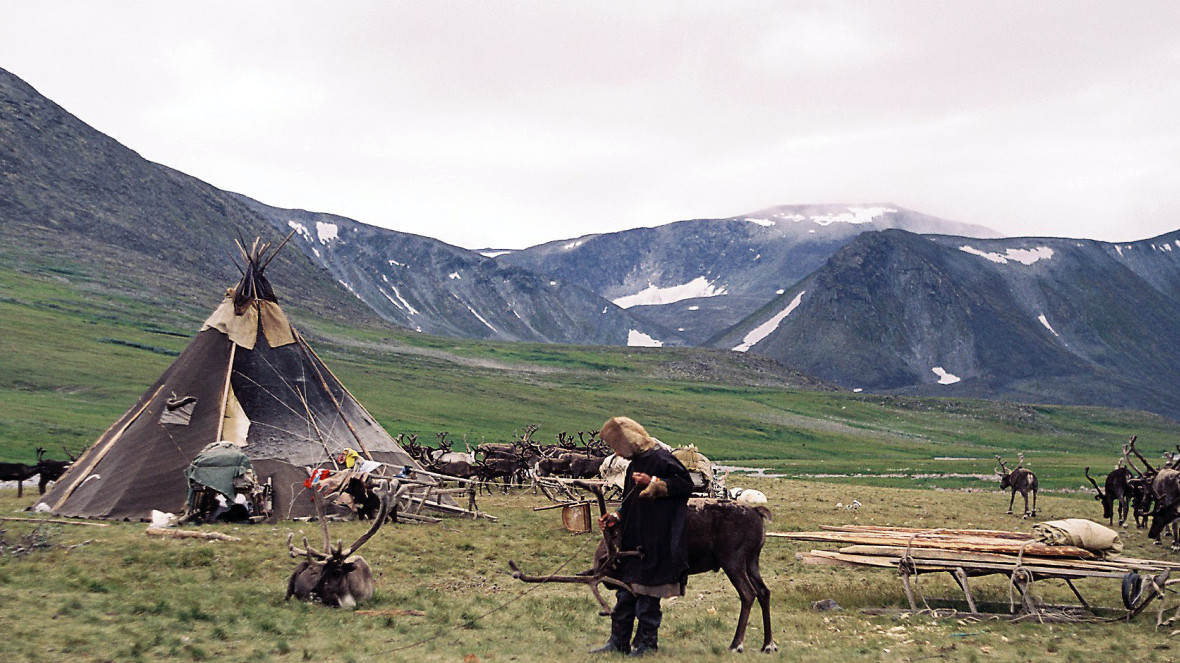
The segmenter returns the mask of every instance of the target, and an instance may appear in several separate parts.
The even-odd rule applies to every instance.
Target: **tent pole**
[[[228,403],[228,397],[231,386],[231,380],[237,345],[231,341],[229,358],[223,391],[219,409],[219,415],[216,436],[213,442],[220,442],[222,438],[225,416]]]
[[[308,420],[316,434],[330,462],[332,462],[334,469],[339,471],[339,465],[329,449],[323,436],[311,412],[306,398],[296,385],[295,390],[303,405],[308,418]]]
[[[344,413],[342,408],[336,397],[332,392],[321,372],[318,364],[323,363],[298,332],[292,327],[295,336],[298,340],[301,347],[315,359],[312,363],[322,387],[327,392],[339,415],[358,443],[368,459],[372,460],[371,454],[355,429]],[[342,383],[340,388],[344,389]]]
[[[95,450],[94,459],[89,459],[85,470],[78,475],[74,482],[53,507],[54,512],[58,511],[95,467],[106,455],[125,431],[131,426],[156,398],[165,385],[161,385],[146,401],[142,407],[132,415],[122,427],[108,441],[105,447],[101,451]]]

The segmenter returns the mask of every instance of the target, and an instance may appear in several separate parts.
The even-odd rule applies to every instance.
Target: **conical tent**
[[[367,458],[399,467],[420,468],[333,375],[286,318],[264,276],[267,246],[256,243],[250,251],[242,250],[247,263],[242,281],[225,298],[190,344],[139,400],[105,431],[40,500],[37,508],[68,516],[114,519],[149,519],[152,510],[179,512],[184,506],[187,488],[184,470],[209,443],[227,440],[239,446],[252,462],[260,482],[270,481],[274,491],[273,514],[277,519],[314,515],[314,506],[304,485],[308,467],[334,467],[334,457],[351,447]],[[441,508],[454,507],[454,502],[443,495]]]

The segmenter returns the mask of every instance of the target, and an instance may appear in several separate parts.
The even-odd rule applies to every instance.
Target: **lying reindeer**
[[[737,628],[729,649],[733,652],[742,652],[751,608],[756,598],[760,606],[764,633],[763,652],[776,652],[778,648],[772,637],[770,609],[770,593],[760,574],[759,556],[766,539],[765,524],[772,517],[768,508],[742,505],[736,502],[699,498],[688,499],[684,539],[688,549],[689,574],[723,570],[739,594],[741,605]],[[593,567],[577,576],[531,576],[523,574],[513,561],[509,561],[514,577],[525,582],[543,583],[548,582],[579,583],[588,585],[602,608],[600,615],[609,616],[612,611],[599,592],[598,585],[602,584],[630,591],[630,586],[613,577],[620,558],[642,554],[634,551],[619,551],[622,527],[607,527],[595,554]],[[601,486],[577,482],[578,486],[593,491],[597,496],[601,513],[607,513]]]
[[[392,500],[383,492],[379,511],[368,531],[346,548],[338,541],[335,549],[330,546],[326,522],[321,519],[324,531],[326,553],[317,551],[308,544],[307,537],[303,538],[304,549],[295,548],[292,543],[293,533],[289,534],[287,544],[291,557],[307,556],[296,567],[289,578],[285,601],[294,596],[302,601],[315,600],[331,607],[354,608],[358,602],[370,599],[374,592],[374,582],[369,564],[361,556],[354,554],[383,526],[392,503],[396,501],[396,495]]]
[[[1036,517],[1036,500],[1038,489],[1038,484],[1036,476],[1032,471],[1022,467],[1024,454],[1020,452],[1018,465],[1014,470],[1008,470],[999,455],[995,456],[1000,465],[995,469],[995,473],[1000,479],[1000,489],[1010,488],[1012,492],[1007,514],[1011,515],[1016,493],[1020,493],[1024,499],[1024,518]],[[1030,491],[1033,496],[1032,508],[1030,513],[1028,498]]]

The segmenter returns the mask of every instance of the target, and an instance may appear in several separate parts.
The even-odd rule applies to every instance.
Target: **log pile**
[[[1072,546],[1046,544],[1035,540],[1032,534],[989,530],[940,529],[847,525],[824,527],[821,531],[782,533],[769,531],[766,536],[797,540],[845,544],[836,550],[814,550],[796,553],[797,559],[805,564],[857,567],[892,568],[901,575],[911,607],[916,608],[909,579],[922,573],[941,572],[951,573],[963,590],[970,609],[975,613],[975,605],[967,581],[969,577],[997,574],[1009,575],[1014,585],[1024,595],[1024,587],[1035,579],[1051,578],[1064,580],[1086,606],[1071,581],[1086,578],[1122,579],[1130,573],[1158,574],[1171,569],[1180,569],[1180,563],[1122,557],[1105,560],[1089,550]],[[1033,608],[1026,598],[1026,608]]]

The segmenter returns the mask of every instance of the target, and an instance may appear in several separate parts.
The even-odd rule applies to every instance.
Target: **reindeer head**
[[[372,597],[374,587],[371,570],[367,562],[355,553],[382,527],[390,508],[391,502],[386,493],[381,493],[381,508],[369,530],[346,548],[340,540],[333,548],[328,538],[326,523],[324,527],[325,540],[324,553],[309,546],[307,538],[303,538],[303,548],[297,548],[292,544],[293,533],[289,534],[287,544],[291,557],[306,557],[297,566],[288,580],[287,600],[293,595],[302,600],[316,600],[328,606],[352,608],[359,602]]]
[[[999,477],[1001,489],[1009,487],[1011,483],[1011,471],[1007,469],[1005,464],[1000,455],[994,455],[999,465],[994,470],[994,474]]]

